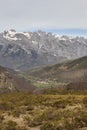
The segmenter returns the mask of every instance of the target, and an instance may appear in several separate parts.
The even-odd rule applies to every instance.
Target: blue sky
[[[7,30],[12,28],[17,30],[18,31],[38,30],[44,30],[59,33],[81,35],[87,35],[87,0],[0,0],[0,31]]]
[[[37,29],[26,30],[29,31],[35,32],[39,30],[47,32],[51,32],[55,34],[64,35],[77,36],[82,36],[87,37],[87,29],[74,29],[76,28],[71,29],[67,28],[69,29],[47,29],[45,28],[39,29],[35,28]]]
[[[55,34],[64,35],[77,36],[83,36],[87,37],[87,29],[48,29],[50,30],[46,30],[44,31],[50,32],[54,32]]]

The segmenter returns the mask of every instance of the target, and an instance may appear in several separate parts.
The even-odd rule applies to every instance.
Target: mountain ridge
[[[87,39],[83,37],[76,37],[64,36],[60,36],[56,34],[44,32],[39,30],[40,31],[34,32],[16,32],[15,30],[11,29],[11,30],[0,33],[0,65],[6,67],[16,70],[26,70],[30,68],[38,66],[49,65],[59,63],[63,61],[69,60],[81,57],[87,55]]]

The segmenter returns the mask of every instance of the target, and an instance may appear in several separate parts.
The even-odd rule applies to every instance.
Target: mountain
[[[81,81],[87,81],[87,56],[83,57],[78,59],[72,60],[58,64],[52,65],[53,66],[48,66],[43,68],[39,68],[33,69],[28,72],[29,71],[25,72],[27,76],[28,75],[31,75],[29,76],[36,77],[38,79],[40,79],[44,81],[45,80],[55,81],[63,83],[63,82],[65,83]]]
[[[0,93],[14,92],[15,90],[15,92],[18,91],[27,91],[32,92],[36,89],[35,88],[33,85],[32,86],[30,82],[19,76],[17,72],[14,71],[0,66]]]
[[[6,67],[16,70],[26,70],[33,67],[46,65],[50,65],[54,64],[59,63],[62,61],[78,58],[83,56],[87,55],[87,38],[81,37],[80,37],[60,36],[52,33],[47,33],[42,31],[32,32],[16,32],[15,30],[11,29],[11,30],[0,33],[0,65]]]

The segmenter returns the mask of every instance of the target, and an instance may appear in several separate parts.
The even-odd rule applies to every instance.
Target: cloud
[[[86,4],[87,6],[87,0],[0,0],[0,30],[3,30],[9,28],[15,28],[18,30],[23,30],[35,28],[41,29],[42,28],[63,28],[80,28],[84,29],[87,28],[87,9]]]

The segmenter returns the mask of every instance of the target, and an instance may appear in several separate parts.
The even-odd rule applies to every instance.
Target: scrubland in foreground
[[[3,130],[82,130],[82,128],[87,129],[87,98],[86,94],[70,94],[68,93],[64,95],[60,94],[53,95],[52,93],[50,94],[37,94],[39,95],[27,93],[22,92],[18,92],[16,93],[4,94],[0,95],[0,129]]]

